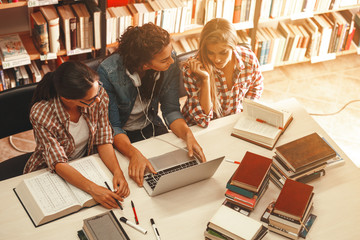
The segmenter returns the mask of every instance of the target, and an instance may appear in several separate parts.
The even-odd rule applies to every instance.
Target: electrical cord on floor
[[[11,146],[16,150],[20,152],[26,153],[30,153],[34,151],[31,151],[20,149],[13,143],[12,138],[14,136],[9,136],[9,141]]]
[[[322,114],[318,113],[309,113],[310,115],[315,116],[326,116],[335,115],[339,113],[343,110],[350,104],[355,102],[360,101],[360,99],[355,99],[357,100],[352,100],[348,102],[341,108],[337,111],[332,113],[326,113]]]

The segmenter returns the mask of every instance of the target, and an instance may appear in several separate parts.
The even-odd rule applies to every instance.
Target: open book
[[[14,189],[15,194],[16,194],[33,223],[36,227],[67,215],[76,212],[85,207],[92,207],[98,203],[92,198],[92,196],[68,183],[55,173],[46,172],[24,180]],[[110,172],[105,165],[101,166],[101,160],[93,156],[90,156],[79,160],[69,162],[69,164],[79,171],[82,175],[97,184],[106,187],[104,183],[106,181],[112,186],[112,177]]]
[[[253,143],[272,150],[280,136],[290,123],[293,119],[292,114],[286,111],[257,102],[244,98],[243,103],[244,110],[233,128],[231,135]]]

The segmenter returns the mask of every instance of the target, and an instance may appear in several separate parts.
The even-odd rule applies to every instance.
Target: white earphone
[[[152,125],[153,137],[155,137],[155,133],[154,124],[150,119],[148,116],[148,109],[151,103],[151,99],[152,100],[155,88],[156,82],[160,77],[160,72],[156,72],[154,84],[152,90],[149,102],[145,107],[146,107],[144,111],[144,108],[142,108],[142,110],[146,118],[145,123],[144,121],[143,127],[140,131],[143,138],[146,139],[142,131],[145,126],[146,126],[146,122],[149,121]],[[137,90],[139,98],[140,103],[143,107],[145,105],[144,104],[141,98],[139,87],[141,86],[141,80],[139,74],[136,72],[135,71],[132,75],[126,68],[126,74],[129,76]]]

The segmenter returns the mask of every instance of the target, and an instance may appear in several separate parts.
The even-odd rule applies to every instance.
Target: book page
[[[255,121],[247,116],[241,116],[237,122],[234,127],[234,133],[238,132],[236,131],[241,131],[241,135],[259,141],[264,142],[263,137],[273,139],[278,135],[280,130],[271,126]],[[246,134],[246,132],[250,133],[251,134]],[[256,136],[253,135],[258,135]]]
[[[284,121],[284,116],[283,112],[274,108],[268,106],[264,104],[255,102],[251,100],[244,98],[243,103],[244,109],[244,113],[246,114],[250,117],[255,119],[259,119],[273,126],[278,127],[284,127],[285,122]]]
[[[110,185],[108,186],[112,186],[112,179],[107,176],[101,168],[94,157],[91,156],[86,158],[75,161],[70,162],[69,164],[82,174],[84,177],[90,180],[96,184],[102,186],[106,188],[105,181]],[[74,194],[77,199],[81,204],[82,205],[87,201],[92,199],[91,195],[74,186],[70,184],[68,184],[71,190]]]
[[[56,213],[71,206],[77,205],[79,204],[65,181],[55,173],[47,172],[46,173],[24,180],[26,185],[41,209],[43,211],[44,215],[48,215]]]

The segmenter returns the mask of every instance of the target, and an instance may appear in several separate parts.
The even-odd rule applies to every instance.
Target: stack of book
[[[270,168],[272,164],[272,159],[259,155],[255,154],[251,152],[246,152],[246,153],[238,167],[232,176],[229,180],[226,186],[227,189],[225,194],[226,198],[224,205],[231,207],[236,206],[239,208],[249,212],[253,211],[255,207],[266,190],[269,184],[269,176]]]
[[[270,179],[280,188],[282,187],[286,179],[291,179],[305,183],[324,175],[326,174],[324,169],[330,161],[338,157],[336,153],[317,133],[312,133],[312,134],[302,137],[282,145],[275,148],[275,155],[273,158],[273,163],[270,172]]]
[[[285,183],[276,201],[272,211],[269,217],[269,224],[268,226],[269,230],[292,239],[298,239],[299,236],[303,236],[303,231],[308,232],[316,216],[311,213],[313,206],[313,186],[302,183],[289,179]]]
[[[257,240],[261,239],[265,236],[267,232],[267,228],[257,221],[253,219],[235,211],[223,205],[222,205],[213,216],[208,223],[207,227],[204,233],[205,239],[210,240],[215,240],[230,239],[237,240],[250,239]]]

